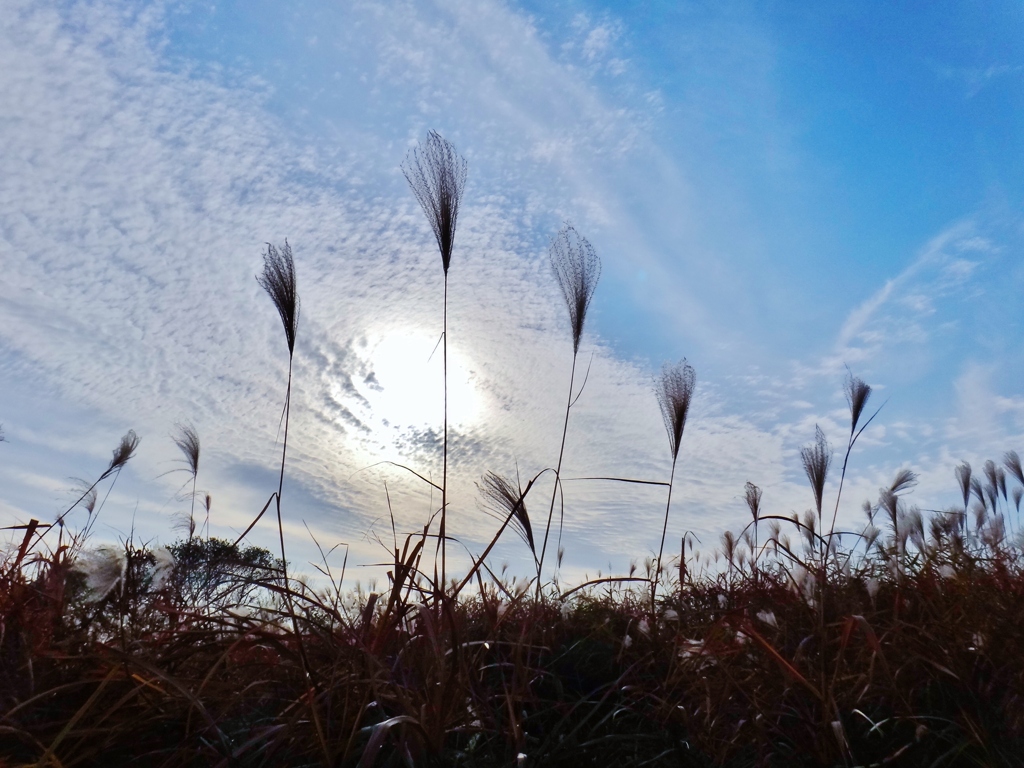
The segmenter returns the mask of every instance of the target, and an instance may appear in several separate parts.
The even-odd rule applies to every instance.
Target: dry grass
[[[387,590],[379,594],[345,593],[324,564],[333,587],[315,590],[287,576],[283,562],[264,550],[196,536],[155,552],[129,539],[117,547],[85,548],[101,481],[114,482],[139,442],[131,432],[119,443],[110,464],[80,500],[88,519],[82,531],[32,522],[18,527],[0,567],[0,753],[3,765],[89,766],[651,765],[734,766],[1017,765],[1024,742],[1024,572],[1020,537],[1007,536],[1007,517],[1017,511],[1008,482],[1019,482],[1016,453],[974,477],[960,467],[956,480],[976,503],[970,520],[960,508],[925,514],[904,502],[917,477],[903,469],[866,509],[866,525],[856,534],[819,530],[820,508],[800,520],[766,514],[763,493],[748,483],[745,496],[752,522],[738,535],[726,531],[720,551],[706,555],[683,548],[676,570],[649,565],[646,577],[608,578],[568,590],[497,575],[486,564],[491,547],[509,526],[534,550],[526,499],[532,488],[489,473],[479,487],[500,527],[459,585],[443,594],[423,559],[430,525],[395,545]],[[815,497],[828,453],[820,436],[804,456]],[[659,579],[663,597],[651,604],[649,591]]]
[[[1024,740],[1024,617],[1018,609],[1024,593],[1019,551],[1002,544],[946,548],[950,528],[938,525],[921,552],[911,545],[901,553],[898,536],[879,538],[854,566],[831,567],[824,589],[808,586],[814,572],[787,567],[773,536],[755,580],[750,560],[716,576],[693,566],[687,584],[667,583],[655,616],[643,594],[602,583],[577,592],[565,602],[549,592],[538,603],[509,579],[479,578],[477,592],[430,605],[433,587],[417,576],[423,540],[412,536],[395,556],[390,592],[377,595],[332,595],[298,587],[291,592],[307,659],[303,661],[285,600],[282,568],[266,551],[197,539],[176,545],[173,577],[154,585],[158,557],[144,547],[124,543],[116,583],[103,595],[93,592],[67,551],[43,557],[13,553],[3,565],[2,640],[0,644],[0,752],[10,765],[514,765],[522,753],[527,765],[885,765],[1015,765]],[[817,596],[825,591],[823,632]]]

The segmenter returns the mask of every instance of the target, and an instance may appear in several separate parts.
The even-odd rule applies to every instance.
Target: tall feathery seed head
[[[177,424],[178,434],[172,437],[172,440],[182,453],[186,463],[188,472],[194,477],[197,475],[200,450],[200,444],[198,435],[194,427],[189,424]]]
[[[89,488],[84,495],[79,503],[79,506],[86,510],[87,514],[91,515],[95,510],[98,499],[98,493],[95,488]]]
[[[727,561],[731,564],[735,558],[737,541],[735,535],[732,531],[726,530],[721,536],[721,540],[723,549],[723,553]]]
[[[153,564],[150,574],[151,580],[150,585],[150,589],[154,591],[158,591],[164,588],[167,584],[172,576],[176,562],[173,554],[169,548],[164,545],[152,550],[153,560]]]
[[[258,283],[268,293],[279,313],[283,323],[290,357],[294,354],[294,350],[300,306],[296,285],[296,277],[293,257],[290,246],[286,240],[281,250],[267,242],[267,251],[263,254],[264,262],[263,273],[256,277]]]
[[[897,472],[892,483],[889,488],[890,493],[898,494],[910,490],[917,485],[918,479],[918,475],[906,467]]]
[[[434,233],[441,257],[445,277],[448,272],[452,254],[458,214],[467,174],[467,163],[458,153],[453,145],[434,131],[430,131],[426,140],[410,151],[401,167],[414,195],[421,206]]]
[[[124,550],[110,545],[105,545],[83,555],[76,563],[76,569],[85,574],[88,591],[87,602],[98,602],[104,599],[118,586],[123,584],[127,566],[127,561]]]
[[[984,507],[987,503],[985,491],[980,479],[976,476],[971,479],[970,488],[971,492]]]
[[[670,442],[670,450],[674,462],[677,458],[683,433],[695,386],[696,377],[694,368],[684,359],[674,365],[666,363],[656,386],[656,394]]]
[[[524,494],[518,487],[504,477],[493,472],[489,471],[484,475],[482,483],[478,487],[484,497],[490,504],[488,512],[503,521],[508,517],[513,528],[535,555],[535,543],[531,524],[525,505]]]
[[[990,459],[986,461],[983,467],[983,471],[988,482],[988,486],[997,490],[999,486],[999,483],[997,469],[995,462]]]
[[[804,469],[812,488],[817,509],[818,515],[821,516],[823,492],[828,470],[831,464],[833,453],[831,446],[827,442],[821,429],[816,424],[816,435],[814,444],[801,448],[801,456]]]
[[[573,339],[574,353],[578,352],[587,312],[601,273],[601,262],[592,245],[567,221],[552,241],[549,250],[550,263],[568,309]]]
[[[139,439],[134,430],[129,430],[121,439],[119,445],[112,451],[112,458],[107,468],[99,479],[104,479],[116,471],[120,470],[133,456],[139,442]]]
[[[970,463],[964,461],[955,468],[955,475],[962,492],[964,508],[968,507],[971,490],[971,481],[972,469]]]
[[[745,501],[752,515],[753,521],[757,523],[760,516],[760,510],[762,495],[762,489],[748,480],[745,485]]]
[[[895,531],[896,524],[899,514],[899,497],[888,488],[880,489],[879,502],[879,508],[885,510]]]
[[[1005,453],[1004,458],[1004,464],[1010,471],[1020,484],[1024,485],[1024,470],[1019,456],[1016,451],[1011,450]]]
[[[844,390],[851,414],[851,436],[855,432],[861,416],[872,391],[871,387],[861,379],[849,374],[846,380]]]
[[[984,488],[986,496],[988,500],[988,504],[994,514],[997,511],[998,489],[995,485],[988,484]]]

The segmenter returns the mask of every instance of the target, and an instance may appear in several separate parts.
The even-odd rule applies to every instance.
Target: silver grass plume
[[[298,323],[300,304],[296,286],[296,277],[292,251],[286,239],[284,246],[280,249],[269,243],[263,256],[264,260],[264,272],[256,277],[258,283],[268,293],[279,313],[285,330],[289,354],[293,356]]]
[[[95,510],[98,499],[98,493],[94,487],[90,487],[85,490],[84,495],[79,502],[80,506],[85,509],[88,515],[91,515]]]
[[[1021,485],[1024,485],[1024,468],[1022,468],[1021,460],[1016,451],[1007,451],[1004,456],[1004,464]]]
[[[99,602],[107,597],[118,586],[123,584],[127,566],[127,561],[124,550],[110,545],[100,547],[93,551],[86,554],[78,561],[76,569],[85,574],[88,591],[86,600],[91,603]]]
[[[721,536],[721,540],[723,548],[723,553],[727,561],[731,567],[735,558],[737,544],[735,535],[732,531],[726,530]]]
[[[880,489],[879,508],[885,510],[888,514],[895,535],[901,512],[901,503],[898,495],[909,490],[917,485],[918,475],[909,469],[905,468],[898,471],[889,487]]]
[[[100,480],[121,469],[133,456],[139,442],[139,439],[133,429],[128,431],[122,438],[118,446],[114,449],[112,458],[107,468],[100,477]]]
[[[413,193],[420,204],[434,233],[441,257],[444,273],[447,277],[451,259],[459,209],[467,175],[467,163],[457,152],[453,145],[434,131],[430,131],[426,140],[417,147],[410,150],[401,168]]]
[[[832,448],[827,442],[821,429],[816,424],[816,432],[815,443],[801,448],[801,456],[804,469],[812,488],[819,517],[821,516],[823,490],[827,475],[833,456]]]
[[[574,353],[578,352],[587,312],[601,274],[601,262],[594,249],[587,239],[578,233],[574,227],[567,222],[553,239],[549,249],[550,263],[568,309],[573,339]]]
[[[874,516],[877,510],[873,504],[869,500],[865,500],[862,505],[862,509],[867,517],[869,522],[869,524],[873,524]]]
[[[150,573],[150,591],[159,591],[165,587],[173,574],[173,572],[176,562],[173,554],[167,546],[161,546],[153,550],[152,549],[153,563]]]
[[[940,546],[945,539],[952,536],[955,530],[959,525],[959,510],[955,508],[938,513],[930,518],[929,525],[929,533],[936,549]]]
[[[986,506],[983,502],[976,502],[972,509],[972,513],[974,514],[976,526],[976,533],[981,531],[988,519],[988,510]]]
[[[998,491],[999,483],[997,469],[994,461],[990,460],[986,460],[983,469],[985,475],[988,482],[988,486],[993,490],[989,493],[990,497],[995,495],[993,494]]]
[[[842,465],[832,520],[827,532],[829,548],[834,544],[833,536],[850,456],[855,443],[860,435],[877,415],[878,410],[858,429],[867,402],[873,389],[860,378],[856,377],[847,369],[848,373],[844,383],[844,392],[850,411],[850,430],[848,442]],[[822,535],[826,534],[822,520]]]
[[[972,469],[970,463],[964,461],[955,468],[955,475],[961,490],[963,499],[963,512],[961,518],[961,526],[963,531],[966,532],[967,520],[967,515],[972,487]]]
[[[191,540],[195,530],[195,515],[194,517],[197,478],[200,449],[199,437],[194,427],[189,424],[178,424],[178,430],[179,434],[171,438],[182,453],[187,466],[187,471],[193,476],[192,485],[191,504],[189,520],[189,539]]]
[[[114,475],[115,481],[120,471],[133,456],[139,443],[139,439],[134,430],[129,430],[121,439],[117,447],[113,450],[111,459],[107,467],[95,482],[85,488],[76,501],[57,517],[53,525],[63,527],[63,522],[66,516],[81,503],[85,503],[91,516],[96,502],[97,495],[95,489],[98,484],[109,476]]]
[[[1003,541],[1006,535],[1005,520],[1002,514],[996,514],[992,518],[989,524],[981,534],[982,540],[991,548],[997,548]]]
[[[971,490],[972,470],[971,466],[966,460],[955,468],[955,475],[962,492],[964,507],[968,507]]]
[[[758,578],[757,569],[757,563],[760,554],[758,544],[758,527],[761,511],[762,489],[748,480],[745,485],[745,500],[752,516],[753,522],[752,539],[750,544],[755,582]]]
[[[851,416],[851,435],[855,432],[861,416],[872,391],[872,388],[862,380],[850,374],[846,380],[844,389],[847,401],[850,408]]]
[[[988,501],[988,504],[994,515],[997,511],[998,491],[996,486],[989,484],[983,487]]]
[[[760,509],[762,497],[762,489],[748,480],[745,486],[745,501],[752,515],[753,521],[757,523],[760,517]]]
[[[909,490],[917,485],[918,475],[909,469],[905,468],[898,471],[889,489],[890,493],[898,494]]]
[[[971,494],[976,497],[981,506],[987,508],[987,499],[984,487],[979,478],[976,476],[971,479]]]
[[[675,365],[665,364],[655,392],[669,438],[670,448],[673,461],[677,458],[683,433],[695,386],[695,369],[684,359]]]
[[[899,497],[889,489],[880,489],[879,504],[879,508],[887,512],[891,524],[895,533],[897,524],[899,509]]]
[[[535,543],[531,523],[525,506],[524,495],[520,489],[506,478],[493,472],[489,471],[484,475],[482,483],[478,487],[483,496],[492,504],[488,512],[505,522],[506,518],[516,532],[530,548],[535,555]]]
[[[178,427],[178,435],[172,436],[172,440],[184,456],[188,472],[195,477],[198,471],[198,464],[200,452],[200,444],[198,435],[194,427],[188,424],[180,424]]]

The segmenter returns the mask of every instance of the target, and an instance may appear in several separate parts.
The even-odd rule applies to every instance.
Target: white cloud
[[[846,365],[873,366],[877,369],[884,361],[900,355],[904,364],[913,362],[914,354],[930,354],[938,337],[955,325],[969,301],[978,299],[983,285],[973,279],[982,265],[993,260],[998,251],[989,240],[977,234],[978,223],[965,219],[948,227],[931,239],[908,266],[884,283],[880,289],[849,313],[838,335],[832,354],[822,361],[820,372],[835,375]]]
[[[264,240],[291,240],[302,300],[285,500],[289,534],[305,539],[297,509],[323,537],[351,540],[364,562],[381,556],[372,541],[359,541],[372,521],[387,521],[384,480],[401,529],[420,526],[431,502],[421,483],[394,468],[360,471],[381,458],[400,460],[437,477],[436,425],[400,430],[371,409],[383,376],[373,352],[412,330],[419,346],[408,348],[425,376],[440,376],[428,348],[439,330],[441,270],[421,215],[394,177],[405,150],[382,141],[375,148],[384,158],[327,161],[289,137],[256,92],[169,70],[159,56],[160,9],[131,17],[112,4],[73,5],[59,10],[25,2],[3,28],[0,89],[19,114],[0,130],[11,159],[0,185],[0,229],[7,261],[0,310],[3,377],[40,386],[104,424],[128,422],[145,437],[133,470],[143,479],[173,467],[174,447],[161,438],[182,418],[196,423],[204,447],[199,482],[214,494],[214,532],[242,529],[273,488],[286,361],[279,319],[253,279]],[[473,157],[505,142],[501,154],[540,158],[569,183],[508,199],[501,191],[540,172],[471,181],[451,271],[450,344],[480,402],[477,420],[453,428],[453,531],[473,542],[489,537],[493,524],[476,510],[474,483],[485,469],[531,474],[555,462],[569,366],[568,326],[538,247],[536,210],[583,210],[582,219],[601,219],[612,200],[583,157],[627,152],[632,128],[619,110],[607,110],[583,81],[548,57],[529,24],[497,3],[452,3],[446,16],[430,17],[401,4],[364,11],[379,36],[377,82],[394,78],[421,93],[421,121],[434,121],[443,108],[509,119]],[[571,422],[565,473],[665,476],[669,462],[646,370],[615,358],[592,334],[581,355],[594,366]],[[741,473],[777,449],[774,440],[738,417],[710,415],[688,435],[682,458],[693,469],[680,484],[678,523],[701,530],[718,528],[722,520],[707,513],[733,504]],[[567,498],[566,529],[584,561],[653,547],[661,514],[658,496],[578,483]],[[144,482],[113,494],[106,514],[115,528],[127,529],[137,492],[149,531],[166,534],[175,510],[173,478],[147,488]],[[45,425],[47,405],[27,385],[18,390],[33,411],[9,419],[12,438]],[[116,434],[89,436],[89,452],[101,457]],[[57,451],[59,425],[46,424],[47,439]],[[484,195],[485,182],[497,181],[497,194]]]
[[[152,481],[178,458],[166,435],[183,418],[195,422],[204,445],[199,484],[213,493],[215,533],[242,529],[276,486],[277,442],[287,363],[280,321],[253,278],[264,242],[289,239],[295,251],[302,302],[285,498],[286,526],[302,560],[313,556],[301,518],[328,546],[341,538],[353,545],[352,562],[371,563],[383,556],[373,535],[390,542],[388,495],[401,531],[420,527],[435,502],[422,483],[392,466],[366,468],[385,458],[437,478],[439,358],[430,354],[440,330],[441,269],[432,238],[397,169],[407,149],[428,128],[439,128],[467,154],[472,169],[451,272],[450,337],[456,380],[473,408],[452,407],[453,530],[471,547],[490,536],[494,523],[477,509],[475,482],[485,469],[530,477],[556,461],[571,353],[565,312],[547,271],[546,240],[563,217],[629,248],[604,249],[606,286],[642,270],[649,277],[642,304],[660,307],[671,331],[720,342],[724,334],[712,284],[733,285],[729,264],[703,252],[692,257],[709,276],[690,285],[654,244],[669,242],[629,205],[655,198],[674,236],[692,225],[685,178],[644,131],[662,96],[644,114],[614,101],[523,16],[499,1],[453,0],[439,3],[356,3],[336,11],[316,30],[317,53],[334,44],[340,76],[334,111],[324,108],[341,148],[313,146],[295,114],[275,111],[293,95],[268,80],[169,58],[161,5],[130,13],[112,2],[53,5],[23,1],[0,21],[0,97],[17,108],[0,129],[7,165],[0,181],[0,381],[17,409],[1,415],[8,438],[2,514],[21,518],[57,508],[67,476],[104,466],[114,441],[131,425],[144,436],[138,457],[109,500],[105,519],[122,532],[132,521],[165,537],[177,504],[173,477]],[[760,370],[722,382],[701,379],[683,445],[669,537],[692,528],[708,546],[724,528],[744,525],[743,482],[764,485],[767,505],[784,514],[811,505],[797,453],[820,423],[834,441],[847,430],[839,392],[820,407],[822,377],[837,386],[844,361],[874,367],[912,348],[932,349],[936,335],[961,318],[944,305],[977,296],[982,271],[999,250],[985,228],[965,222],[937,236],[910,265],[849,314],[828,360],[795,362],[796,376]],[[592,366],[585,392],[571,416],[564,474],[666,479],[670,460],[645,364],[617,357],[591,321],[580,361]],[[567,574],[625,563],[656,547],[664,508],[661,488],[579,481],[566,484]],[[572,37],[583,60],[620,66],[619,26],[583,19]],[[1019,406],[994,373],[987,379],[966,371],[962,401],[995,402],[999,418],[1019,418]],[[417,391],[401,379],[401,356],[409,356],[408,377],[427,390],[419,419],[388,408],[388,387]],[[880,459],[849,480],[847,498],[870,492],[892,474]],[[537,526],[546,515],[551,485],[541,483],[528,505]],[[928,432],[928,423],[892,424],[905,444]],[[864,435],[864,448],[898,439],[881,429]],[[497,554],[523,564],[521,543],[510,543]]]

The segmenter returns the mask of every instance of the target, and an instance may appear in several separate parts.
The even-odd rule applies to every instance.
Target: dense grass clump
[[[975,473],[966,462],[955,470],[963,505],[926,513],[904,502],[917,477],[904,469],[863,508],[867,519],[850,531],[835,529],[851,450],[877,413],[865,418],[871,387],[850,374],[845,384],[851,425],[834,505],[824,496],[834,453],[821,429],[800,455],[815,506],[800,517],[774,515],[760,488],[747,482],[744,496],[751,520],[741,532],[723,532],[720,549],[702,555],[684,535],[675,554],[668,535],[672,488],[697,376],[688,361],[664,367],[655,392],[667,429],[672,469],[667,483],[610,477],[584,479],[658,485],[668,490],[659,549],[642,570],[564,588],[544,566],[562,485],[561,470],[571,409],[582,395],[575,368],[586,314],[601,271],[595,249],[568,224],[551,242],[551,266],[569,312],[573,353],[559,454],[544,471],[524,482],[488,471],[477,486],[496,531],[463,574],[447,572],[448,451],[446,410],[441,486],[402,466],[440,494],[441,504],[418,531],[394,538],[385,590],[348,592],[325,560],[316,586],[288,572],[283,494],[300,303],[292,247],[267,245],[260,281],[282,319],[289,357],[278,486],[237,541],[209,537],[210,496],[200,499],[205,521],[195,523],[200,441],[194,426],[179,426],[174,441],[184,456],[191,492],[185,537],[169,547],[152,547],[128,537],[117,545],[90,545],[101,486],[114,484],[139,445],[134,431],[124,435],[98,479],[52,522],[15,525],[0,558],[0,766],[137,766],[467,766],[1018,766],[1024,751],[1024,552],[1019,524],[1024,474],[1015,451]],[[405,174],[436,238],[446,278],[441,335],[447,345],[447,278],[467,167],[449,143],[433,132],[407,159]],[[525,579],[492,570],[488,557],[507,528],[518,534],[537,568]],[[272,505],[276,516],[281,557],[244,542]],[[553,483],[538,528],[527,511],[541,476]],[[68,524],[73,509],[86,514],[78,530]]]
[[[281,564],[265,551],[197,538],[160,552],[127,543],[94,556],[109,559],[106,584],[102,562],[63,556],[9,557],[4,564],[0,656],[0,753],[9,765],[353,765],[882,765],[1018,765],[1024,742],[1023,575],[1017,550],[980,543],[945,557],[930,547],[898,553],[899,541],[881,542],[852,569],[830,565],[823,585],[811,571],[789,571],[772,555],[755,570],[750,558],[717,575],[676,569],[652,615],[648,593],[607,583],[585,587],[563,600],[551,589],[538,601],[518,583],[479,579],[476,592],[433,604],[412,577],[395,581],[390,594],[345,594],[293,586],[290,595],[306,658],[293,628]],[[403,554],[415,559],[418,543]]]

